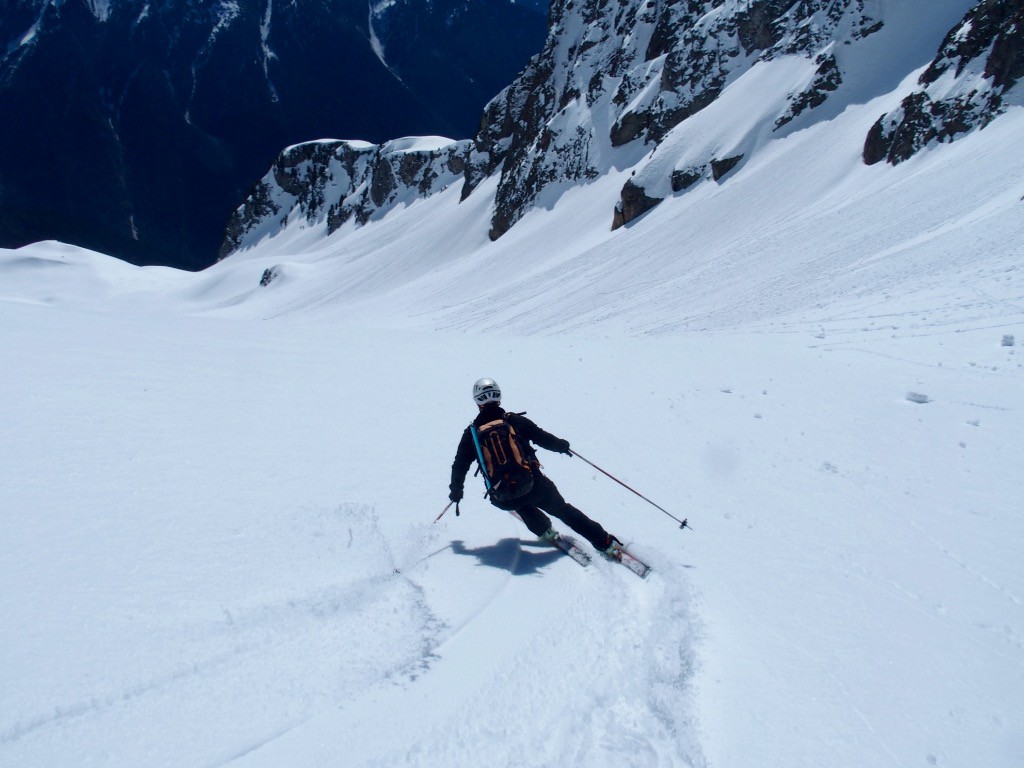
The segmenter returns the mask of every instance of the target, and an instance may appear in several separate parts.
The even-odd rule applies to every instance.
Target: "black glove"
[[[453,502],[459,503],[463,497],[463,490],[460,488],[450,490],[449,499]]]
[[[554,450],[559,453],[566,454],[570,454],[570,445],[569,441],[564,439],[560,439],[554,446]]]

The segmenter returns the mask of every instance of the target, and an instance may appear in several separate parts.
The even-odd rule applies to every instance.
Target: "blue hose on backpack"
[[[492,489],[486,468],[485,462],[483,457],[482,450],[475,425],[471,424],[470,429],[477,454],[478,463],[484,478],[487,489],[485,497],[491,493]]]

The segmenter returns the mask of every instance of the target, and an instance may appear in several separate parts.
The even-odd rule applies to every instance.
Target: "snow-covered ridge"
[[[360,141],[324,140],[300,144],[288,148],[279,156],[270,172],[255,186],[246,201],[235,213],[228,225],[222,256],[251,245],[289,225],[308,227],[321,225],[329,235],[350,221],[359,226],[417,198],[429,196],[461,180],[470,146],[468,141],[457,142],[441,137],[405,137],[379,146]]]

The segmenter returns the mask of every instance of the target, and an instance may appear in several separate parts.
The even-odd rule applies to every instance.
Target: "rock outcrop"
[[[935,59],[919,78],[920,88],[906,97],[898,109],[880,117],[868,134],[863,151],[864,162],[872,164],[885,160],[894,165],[906,160],[931,143],[949,141],[961,134],[983,128],[1010,105],[1024,103],[1024,86],[1016,87],[1024,74],[1024,0],[984,0],[971,10],[959,25],[953,28],[946,37]]]
[[[364,142],[325,140],[301,144],[288,148],[278,157],[270,171],[253,188],[245,202],[237,209],[229,222],[221,253],[221,258],[287,226],[322,227],[325,234],[331,234],[351,220],[360,226],[396,207],[433,194],[463,180],[471,142],[433,138],[399,139],[378,146]]]
[[[856,42],[881,29],[882,21],[866,0],[801,0],[705,0],[626,2],[622,0],[562,0],[552,5],[552,24],[546,44],[521,76],[488,106],[483,127],[477,138],[466,192],[497,169],[501,171],[490,235],[500,238],[541,196],[558,195],[559,188],[593,179],[607,170],[618,153],[634,142],[657,146],[674,127],[716,101],[729,81],[758,62],[789,54],[817,58],[817,75],[805,90],[790,95],[790,106],[777,116],[779,126],[825,101],[841,82],[842,74],[832,50],[841,42]],[[627,184],[615,215],[615,224],[627,223],[635,212],[647,211],[652,195],[637,196],[644,186],[639,178]]]

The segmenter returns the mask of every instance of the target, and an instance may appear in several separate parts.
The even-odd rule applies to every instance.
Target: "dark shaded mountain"
[[[453,3],[405,2],[375,11],[357,0],[229,1],[168,0],[159,4],[137,0],[8,0],[0,17],[0,246],[15,247],[41,239],[56,239],[109,253],[137,264],[161,264],[194,269],[214,262],[229,216],[284,146],[311,139],[333,136],[381,142],[402,135],[472,136],[486,100],[511,79],[544,40],[545,18],[534,12],[503,0],[460,7]]]
[[[429,0],[429,13],[423,13],[424,0],[387,0],[371,13],[372,33],[387,64],[413,93],[429,95],[435,110],[452,118],[457,127],[443,135],[454,138],[469,138],[479,129],[484,105],[509,84],[543,44],[546,15],[513,3],[457,0]],[[392,134],[388,140],[410,134]]]

